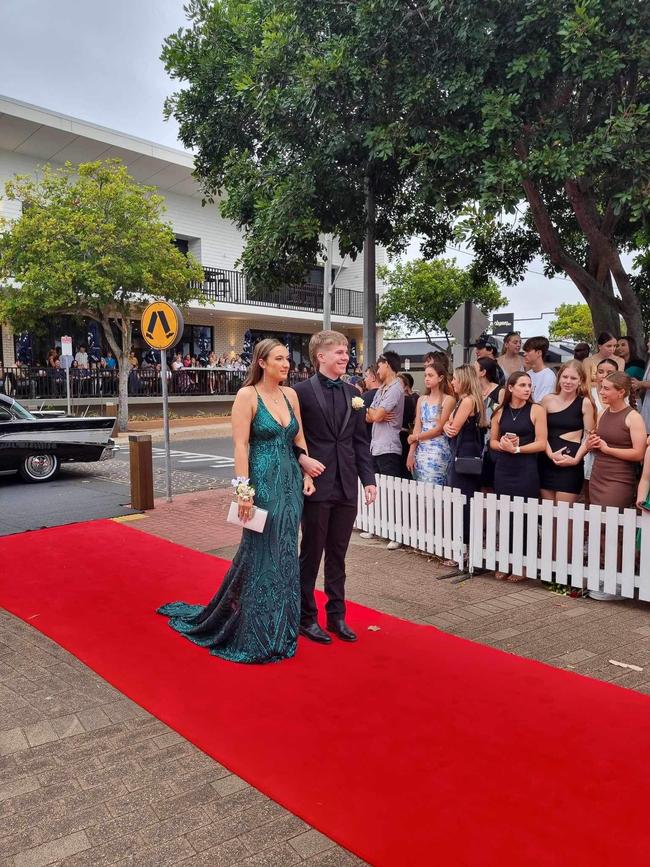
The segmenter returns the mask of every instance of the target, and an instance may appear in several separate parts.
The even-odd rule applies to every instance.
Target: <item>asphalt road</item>
[[[113,460],[94,463],[64,464],[58,477],[54,481],[38,485],[24,483],[17,475],[0,477],[0,536],[20,532],[82,521],[133,514],[134,510],[129,507],[130,493],[129,446],[119,447]],[[233,448],[231,438],[197,439],[172,442],[172,493],[186,493],[196,490],[212,489],[228,486],[233,475]],[[166,493],[166,474],[164,452],[161,442],[153,446],[154,488],[156,497]]]
[[[171,442],[172,473],[181,473],[186,472],[215,479],[230,481],[233,476],[233,442],[229,437],[222,438],[198,438]],[[165,468],[165,455],[163,446],[161,442],[156,442],[152,449],[154,466],[156,470]],[[116,454],[115,460],[128,463],[129,459],[129,449],[127,445],[120,447]]]
[[[70,469],[64,468],[55,480],[40,485],[26,484],[16,475],[0,476],[0,536],[21,532],[89,520],[121,516],[136,513],[129,507],[130,489],[122,484],[95,477],[92,471],[80,474],[78,466]],[[84,467],[95,467],[101,465],[85,464]]]

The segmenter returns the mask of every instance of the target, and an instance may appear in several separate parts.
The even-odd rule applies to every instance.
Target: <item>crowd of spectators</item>
[[[434,351],[424,358],[424,395],[416,395],[409,374],[401,373],[398,353],[386,352],[366,370],[365,383],[355,383],[360,390],[365,390],[371,452],[377,473],[459,488],[467,496],[467,512],[472,495],[479,490],[503,495],[626,508],[650,509],[650,367],[630,338],[600,334],[593,354],[572,359],[555,370],[544,364],[549,345],[545,337],[531,337],[522,344],[518,334],[506,338],[503,355],[497,356],[495,345],[488,339],[477,342],[475,360],[451,370],[447,354]],[[517,581],[523,576],[497,573],[498,578]],[[389,542],[388,548],[399,548],[399,543]],[[469,533],[469,514],[463,525]]]

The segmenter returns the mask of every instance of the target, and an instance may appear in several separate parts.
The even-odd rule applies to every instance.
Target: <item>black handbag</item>
[[[474,429],[475,433],[477,455],[456,455],[463,440],[464,441],[467,431],[467,421],[456,438],[455,443],[454,466],[455,472],[462,475],[481,476],[483,467],[483,455],[484,442],[477,424]]]
[[[459,456],[454,458],[454,466],[456,473],[464,475],[471,475],[476,476],[481,475],[483,466],[483,460],[482,456],[475,457],[469,456]]]

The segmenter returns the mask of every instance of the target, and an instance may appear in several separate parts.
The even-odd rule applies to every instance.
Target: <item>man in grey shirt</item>
[[[372,423],[372,434],[370,448],[375,473],[398,477],[402,477],[402,447],[400,439],[404,410],[405,395],[402,383],[397,374],[400,368],[400,357],[396,352],[388,351],[378,358],[376,368],[380,386],[377,391],[367,412],[367,421]],[[392,550],[400,548],[402,544],[393,540],[388,542],[387,549]],[[368,539],[373,538],[373,533],[363,532],[359,536]]]
[[[377,359],[377,374],[380,384],[367,415],[367,420],[372,423],[371,452],[375,473],[402,477],[402,450],[400,438],[404,408],[404,391],[403,386],[397,374],[400,369],[400,357],[396,352],[388,351]]]

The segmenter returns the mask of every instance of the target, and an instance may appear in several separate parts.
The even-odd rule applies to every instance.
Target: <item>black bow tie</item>
[[[330,389],[335,388],[341,389],[343,387],[343,383],[340,379],[334,380],[326,378],[324,383],[326,387]]]

